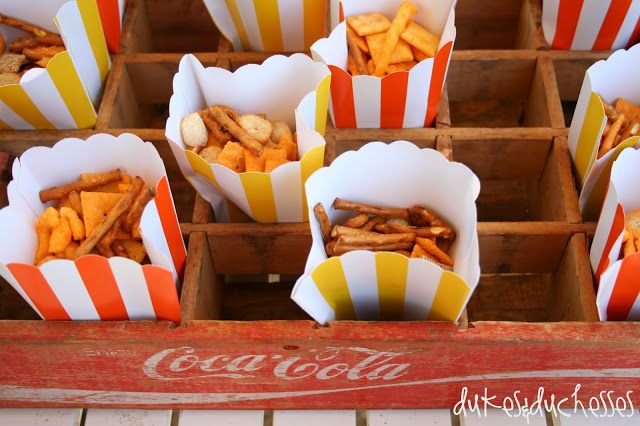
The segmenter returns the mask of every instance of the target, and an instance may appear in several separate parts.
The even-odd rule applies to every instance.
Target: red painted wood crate
[[[339,154],[373,140],[410,140],[422,147],[431,147],[474,170],[483,187],[477,203],[482,279],[460,323],[408,322],[335,322],[323,328],[314,323],[288,298],[296,276],[302,273],[311,238],[307,224],[214,223],[210,206],[193,192],[180,173],[163,134],[173,78],[183,53],[194,52],[206,64],[233,69],[268,58],[268,54],[232,52],[229,43],[219,36],[200,1],[133,0],[127,13],[120,54],[115,56],[94,131],[0,132],[1,148],[18,156],[32,145],[50,145],[67,136],[85,138],[94,132],[131,132],[155,144],[165,160],[188,249],[188,262],[181,296],[182,322],[179,326],[161,322],[42,322],[5,282],[0,291],[0,406],[27,406],[221,408],[344,408],[453,407],[466,385],[470,394],[487,392],[500,398],[518,391],[532,399],[543,385],[546,396],[588,398],[608,389],[624,396],[629,389],[636,404],[640,401],[640,325],[633,323],[598,323],[587,245],[596,225],[581,221],[567,144],[568,126],[586,68],[609,53],[548,51],[540,29],[540,0],[459,0],[457,10],[457,40],[435,128],[398,130],[327,129],[327,165]]]

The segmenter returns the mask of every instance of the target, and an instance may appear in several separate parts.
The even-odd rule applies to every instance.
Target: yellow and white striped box
[[[331,77],[327,67],[302,54],[296,54],[289,57],[278,55],[269,58],[261,65],[252,64],[241,67],[233,73],[221,68],[205,68],[192,54],[183,57],[173,83],[174,91],[170,101],[170,116],[167,122],[165,134],[182,172],[202,197],[209,201],[215,212],[217,221],[222,222],[233,220],[229,213],[234,211],[230,201],[255,221],[264,223],[287,222],[299,222],[308,220],[304,184],[308,177],[323,165],[325,142],[323,135],[325,130]],[[265,114],[269,120],[286,121],[297,133],[298,153],[300,160],[283,165],[268,173],[248,172],[238,173],[218,164],[210,164],[194,152],[186,150],[180,130],[180,122],[187,114],[220,104],[230,106],[242,114]]]
[[[313,43],[325,35],[325,20],[328,0],[203,0],[211,16],[219,30],[233,45],[235,51],[290,52],[308,51]]]
[[[335,320],[437,320],[456,321],[460,316],[479,280],[480,273],[476,207],[475,202],[480,190],[480,182],[473,172],[460,163],[450,162],[436,150],[419,148],[410,142],[398,141],[388,145],[381,142],[372,142],[355,152],[348,152],[340,156],[328,167],[322,168],[311,176],[306,185],[311,221],[312,244],[303,276],[298,279],[290,297],[320,324]],[[452,271],[447,271],[432,262],[391,252],[353,251],[340,256],[327,257],[320,227],[312,212],[314,206],[320,201],[323,205],[332,224],[344,223],[350,213],[331,208],[336,197],[387,207],[409,207],[416,204],[424,206],[451,224],[457,234],[449,252],[455,263]]]
[[[49,63],[45,69],[35,68],[24,74],[20,83],[0,87],[0,129],[75,129],[92,128],[96,121],[96,109],[100,95],[110,67],[110,60],[96,0],[52,0],[44,2],[37,0],[0,0],[0,13],[24,20],[61,35],[65,43],[67,50],[56,55]],[[0,24],[0,29],[9,43],[26,33]]]
[[[640,148],[640,137],[629,137],[600,158],[597,158],[600,142],[607,120],[600,96],[609,103],[619,98],[624,98],[640,106],[640,80],[636,77],[640,71],[640,44],[629,49],[616,51],[606,60],[599,61],[590,67],[586,72],[570,128],[568,144],[576,172],[577,181],[581,191],[579,201],[584,220],[594,221],[598,218],[610,178],[612,164],[623,150],[628,147]]]

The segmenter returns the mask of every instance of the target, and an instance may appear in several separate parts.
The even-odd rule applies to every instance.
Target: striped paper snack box
[[[306,184],[309,203],[312,244],[303,276],[298,279],[291,294],[292,299],[319,323],[337,320],[457,320],[461,314],[478,282],[480,275],[476,206],[475,202],[480,190],[479,180],[466,166],[448,160],[435,150],[419,148],[410,142],[399,141],[388,144],[373,141],[357,151],[342,154],[329,167],[325,167],[313,174]],[[340,256],[327,257],[321,229],[311,210],[318,202],[322,203],[332,224],[343,224],[351,214],[332,208],[336,197],[386,207],[409,207],[416,204],[424,206],[453,227],[457,236],[448,253],[455,261],[452,271],[446,271],[438,264],[418,258],[409,258],[394,252],[352,251]]]
[[[111,53],[118,53],[119,51],[122,28],[122,24],[124,19],[125,9],[127,5],[132,0],[96,0],[98,5],[101,20],[104,31],[106,41],[108,48]]]
[[[607,120],[600,96],[609,103],[619,98],[624,98],[635,104],[640,106],[640,80],[637,76],[640,71],[640,46],[635,46],[628,50],[621,50],[614,53],[606,60],[600,61],[591,66],[586,72],[569,131],[569,148],[574,164],[578,185],[581,189],[579,201],[584,220],[596,220],[600,211],[609,180],[612,164],[623,149],[639,145],[640,138],[636,136],[628,138],[600,158],[597,158],[600,142]]]
[[[236,206],[255,221],[267,223],[282,222],[299,222],[308,220],[304,184],[308,177],[323,164],[325,145],[324,134],[326,125],[327,107],[331,77],[327,67],[302,54],[295,54],[289,57],[280,55],[272,56],[261,65],[249,64],[233,72],[214,67],[206,68],[191,54],[183,57],[173,83],[174,91],[170,101],[170,115],[166,125],[166,136],[183,174],[203,198],[213,206],[217,221],[237,221],[233,214]],[[250,172],[239,173],[219,164],[211,164],[199,155],[185,148],[180,128],[181,121],[187,114],[205,109],[215,105],[225,105],[235,109],[240,114],[266,114],[266,118],[273,121],[284,121],[297,133],[298,161],[289,162],[268,173]]]
[[[420,12],[411,18],[441,39],[436,56],[421,61],[409,71],[394,72],[382,78],[367,75],[351,76],[347,70],[348,47],[346,37],[346,23],[342,22],[334,28],[329,37],[317,41],[311,48],[313,58],[328,65],[332,73],[331,96],[329,107],[332,120],[336,128],[414,128],[431,126],[435,119],[456,35],[455,23],[455,0],[436,1],[424,0],[413,0]],[[392,20],[402,0],[373,0],[369,1],[349,0],[341,0],[343,17],[378,11]]]
[[[233,45],[235,51],[284,52],[295,52],[308,51],[314,42],[325,35],[325,21],[328,0],[203,0],[213,20],[220,31]]]
[[[590,255],[591,264],[598,284],[597,303],[600,320],[640,320],[640,269],[640,252],[625,257],[621,257],[625,224],[625,215],[640,208],[640,192],[637,187],[640,180],[640,151],[627,147],[613,164],[609,186],[592,245]]]
[[[135,135],[125,134],[116,137],[98,133],[85,141],[78,139],[64,139],[51,148],[39,147],[26,151],[13,165],[13,178],[8,187],[9,205],[0,211],[0,231],[3,237],[0,247],[0,273],[44,320],[136,320],[151,319],[180,321],[178,290],[186,259],[186,252],[163,163],[158,153],[151,143],[145,143]],[[91,254],[72,260],[51,260],[36,268],[33,263],[38,241],[35,224],[39,216],[49,205],[40,202],[39,190],[77,180],[81,173],[105,172],[117,168],[133,176],[141,176],[148,185],[155,187],[156,197],[147,204],[141,219],[140,232],[151,264],[141,265],[127,258],[119,257],[108,258]]]
[[[96,121],[96,106],[110,67],[110,60],[96,0],[52,0],[48,1],[36,0],[0,0],[0,13],[23,20],[60,34],[64,41],[67,51],[56,54],[45,68],[33,68],[23,75],[19,84],[13,84],[0,87],[0,129],[77,129],[92,128]],[[0,28],[8,43],[27,34],[19,30],[0,24]]]
[[[552,49],[571,50],[614,50],[631,47],[640,40],[640,0],[543,0],[542,23],[543,31],[546,41]]]

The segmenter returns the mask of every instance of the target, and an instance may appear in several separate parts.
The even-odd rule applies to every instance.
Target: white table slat
[[[398,425],[407,426],[429,426],[433,425],[444,426],[451,426],[451,415],[449,410],[443,409],[404,409],[400,410],[368,410],[368,426],[394,426]]]
[[[241,411],[231,410],[181,410],[179,418],[178,426],[263,426],[264,412],[260,410]]]
[[[172,410],[140,410],[118,409],[88,409],[86,416],[84,426],[109,426],[113,425],[128,426],[170,426],[171,420]]]
[[[316,411],[312,410],[277,410],[273,412],[273,426],[356,426],[356,410],[320,410]]]
[[[487,417],[480,416],[476,413],[468,413],[466,417],[461,416],[460,420],[461,426],[518,426],[522,425],[535,426],[547,426],[546,417],[541,415],[533,416],[529,417],[529,423],[526,417],[511,417],[504,411],[496,409],[487,409]]]
[[[82,409],[14,409],[8,408],[6,409],[0,409],[0,425],[23,426],[79,426],[81,421],[82,413]]]
[[[609,413],[602,412],[598,413],[599,417],[594,416],[589,412],[587,412],[588,418],[580,411],[577,413],[570,412],[571,417],[566,417],[559,414],[557,416],[554,420],[554,425],[561,426],[628,426],[640,424],[640,411],[635,411],[633,417],[623,417],[618,414],[612,417],[600,417],[604,415],[611,414],[611,410]],[[625,416],[631,413],[628,411],[623,413]]]

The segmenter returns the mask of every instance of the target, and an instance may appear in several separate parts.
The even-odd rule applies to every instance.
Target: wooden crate
[[[325,327],[318,326],[288,298],[296,277],[302,273],[310,243],[308,224],[214,223],[210,206],[193,192],[179,172],[163,134],[173,75],[183,54],[194,50],[204,63],[232,69],[268,58],[268,54],[232,52],[198,1],[134,0],[124,23],[123,52],[115,57],[94,130],[66,132],[0,132],[0,143],[16,155],[34,145],[49,145],[66,136],[85,137],[96,132],[132,132],[156,145],[166,163],[189,252],[181,295],[182,321],[179,326],[163,322],[41,322],[5,282],[0,288],[0,406],[38,406],[182,408],[348,408],[453,407],[465,385],[471,394],[488,389],[489,395],[533,397],[543,385],[547,396],[570,397],[579,383],[578,397],[584,401],[605,389],[623,394],[638,387],[637,359],[640,354],[640,327],[634,323],[597,323],[594,287],[588,256],[588,243],[596,224],[581,222],[567,144],[567,127],[586,68],[607,53],[552,52],[540,44],[539,3],[535,0],[460,0],[458,7],[458,39],[434,129],[327,129],[326,164],[344,151],[355,149],[370,141],[406,139],[468,165],[480,177],[482,189],[478,202],[478,227],[482,278],[459,324],[432,322],[334,322]]]

